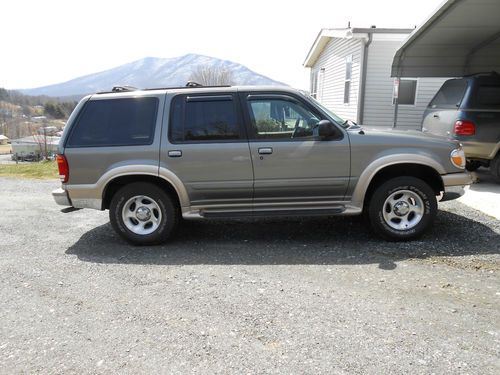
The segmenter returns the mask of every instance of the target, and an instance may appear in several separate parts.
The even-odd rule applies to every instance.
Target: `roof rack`
[[[140,89],[132,86],[114,86],[111,91],[105,91],[97,92],[97,94],[119,93],[123,92],[142,91],[167,90],[189,89],[196,88],[222,88],[233,87],[230,85],[215,85],[205,86],[195,82],[188,81],[186,85],[184,86],[159,87],[157,87]]]
[[[112,92],[124,92],[135,91],[139,90],[138,88],[131,86],[125,85],[123,86],[114,86],[111,91]]]
[[[185,86],[188,87],[202,87],[203,85],[194,81],[188,81]]]

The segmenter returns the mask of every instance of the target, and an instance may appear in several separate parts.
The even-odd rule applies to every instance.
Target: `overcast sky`
[[[203,54],[240,63],[259,73],[302,89],[308,89],[308,70],[302,66],[307,53],[321,28],[346,27],[350,20],[352,27],[413,27],[420,24],[441,4],[441,0],[309,0],[305,1],[259,0],[242,1],[210,0],[163,1],[143,0],[88,0],[82,1],[60,0],[2,0],[0,28],[0,86],[10,89],[35,87],[62,82],[84,75],[108,69],[145,57],[173,57],[191,53]]]

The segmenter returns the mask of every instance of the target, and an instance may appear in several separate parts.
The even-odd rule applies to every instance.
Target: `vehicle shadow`
[[[386,242],[373,235],[361,217],[337,217],[323,218],[256,220],[252,219],[229,221],[186,221],[182,223],[175,238],[162,246],[136,247],[128,244],[115,234],[109,223],[95,228],[86,233],[73,245],[67,249],[66,254],[75,254],[81,261],[100,263],[148,264],[159,265],[296,265],[341,265],[378,264],[380,268],[389,270],[397,267],[395,262],[406,259],[442,256],[459,256],[479,254],[500,254],[500,235],[482,223],[445,211],[440,211],[432,229],[419,240],[410,242]]]

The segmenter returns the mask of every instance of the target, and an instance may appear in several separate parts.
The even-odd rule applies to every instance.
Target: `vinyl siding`
[[[390,76],[392,62],[395,52],[401,45],[402,41],[373,41],[369,48],[368,55],[368,63],[366,79],[366,88],[364,118],[363,125],[371,127],[392,127],[394,116],[394,106],[392,102],[394,78]],[[416,101],[415,105],[399,105],[398,112],[397,128],[402,129],[419,129],[421,122],[423,113],[426,107],[434,95],[445,80],[445,78],[419,78],[417,84]]]
[[[362,43],[360,39],[352,39],[332,38],[326,46],[320,56],[311,70],[311,77],[314,77],[316,72],[320,82],[317,92],[317,99],[328,108],[343,118],[357,121],[357,115],[359,92]],[[344,104],[344,85],[345,81],[346,57],[352,54],[352,73],[350,93],[350,104]],[[325,69],[323,73],[320,73],[321,68]]]

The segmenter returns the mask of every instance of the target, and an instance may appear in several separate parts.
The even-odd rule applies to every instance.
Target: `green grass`
[[[6,164],[0,165],[0,176],[18,177],[22,178],[45,179],[55,179],[59,178],[58,173],[57,163],[54,161],[44,161],[40,162],[13,164]]]

